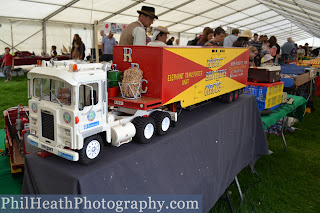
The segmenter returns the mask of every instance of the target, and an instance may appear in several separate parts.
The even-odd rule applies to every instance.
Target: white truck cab
[[[28,136],[28,143],[59,156],[72,161],[79,161],[84,164],[90,164],[99,156],[102,151],[105,142],[112,143],[112,145],[117,146],[130,142],[135,135],[143,143],[147,143],[155,133],[156,124],[151,114],[157,115],[162,112],[161,118],[162,132],[166,132],[169,128],[171,120],[176,121],[177,117],[176,113],[162,110],[163,109],[143,110],[136,110],[119,107],[115,107],[111,111],[108,106],[108,94],[106,89],[107,73],[111,66],[110,64],[80,64],[73,61],[69,61],[54,65],[42,62],[42,66],[35,68],[28,73],[30,98],[29,102],[30,114],[30,129],[31,135]]]

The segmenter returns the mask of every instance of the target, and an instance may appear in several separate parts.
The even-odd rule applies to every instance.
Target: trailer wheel
[[[151,139],[154,134],[155,130],[155,121],[150,117],[136,117],[132,122],[134,125],[136,129],[136,134],[134,138],[137,141],[141,143],[145,144],[149,143]]]
[[[237,90],[233,92],[233,97],[234,95],[233,100],[234,101],[236,101],[238,99],[239,95],[239,90]]]
[[[233,101],[234,97],[233,92],[229,92],[231,93],[227,93],[223,95],[222,96],[222,102],[227,103],[231,103]]]
[[[79,162],[85,165],[88,165],[93,163],[100,155],[103,149],[104,145],[103,146],[103,141],[100,135],[94,135],[89,137],[84,140],[84,145],[82,149],[78,151],[79,155]]]
[[[170,127],[171,120],[170,118],[170,114],[167,112],[156,111],[152,113],[150,117],[152,117],[153,118],[155,122],[156,132],[157,135],[165,135]]]

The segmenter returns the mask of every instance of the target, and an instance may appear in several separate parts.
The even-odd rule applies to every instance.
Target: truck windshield
[[[33,96],[35,97],[40,99],[38,100],[44,100],[49,101],[60,104],[62,107],[62,105],[66,105],[70,106],[71,102],[72,86],[66,82],[55,80],[43,78],[35,78],[33,82]]]

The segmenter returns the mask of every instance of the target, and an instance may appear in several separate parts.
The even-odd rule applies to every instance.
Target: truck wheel
[[[103,140],[100,135],[94,135],[89,137],[84,140],[84,145],[82,149],[80,150],[79,151],[79,162],[85,165],[88,165],[93,163],[99,156],[103,149]]]
[[[170,118],[170,114],[166,112],[156,111],[152,113],[150,117],[152,117],[153,118],[155,122],[156,132],[157,135],[165,135],[170,127],[171,120]]]
[[[149,143],[151,139],[154,134],[155,130],[155,121],[150,117],[136,117],[132,122],[134,125],[136,129],[136,134],[134,138],[137,141],[141,143],[145,144]]]
[[[222,95],[222,102],[227,103],[231,103],[233,100],[233,96],[234,98],[233,93],[234,92],[232,92]]]
[[[239,95],[239,90],[237,90],[233,92],[233,101],[236,101],[238,99]]]

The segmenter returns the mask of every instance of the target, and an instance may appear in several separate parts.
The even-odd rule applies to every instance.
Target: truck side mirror
[[[27,97],[30,98],[31,98],[31,94],[30,89],[31,89],[30,84],[30,79],[28,79],[27,82],[27,87],[28,93]]]

